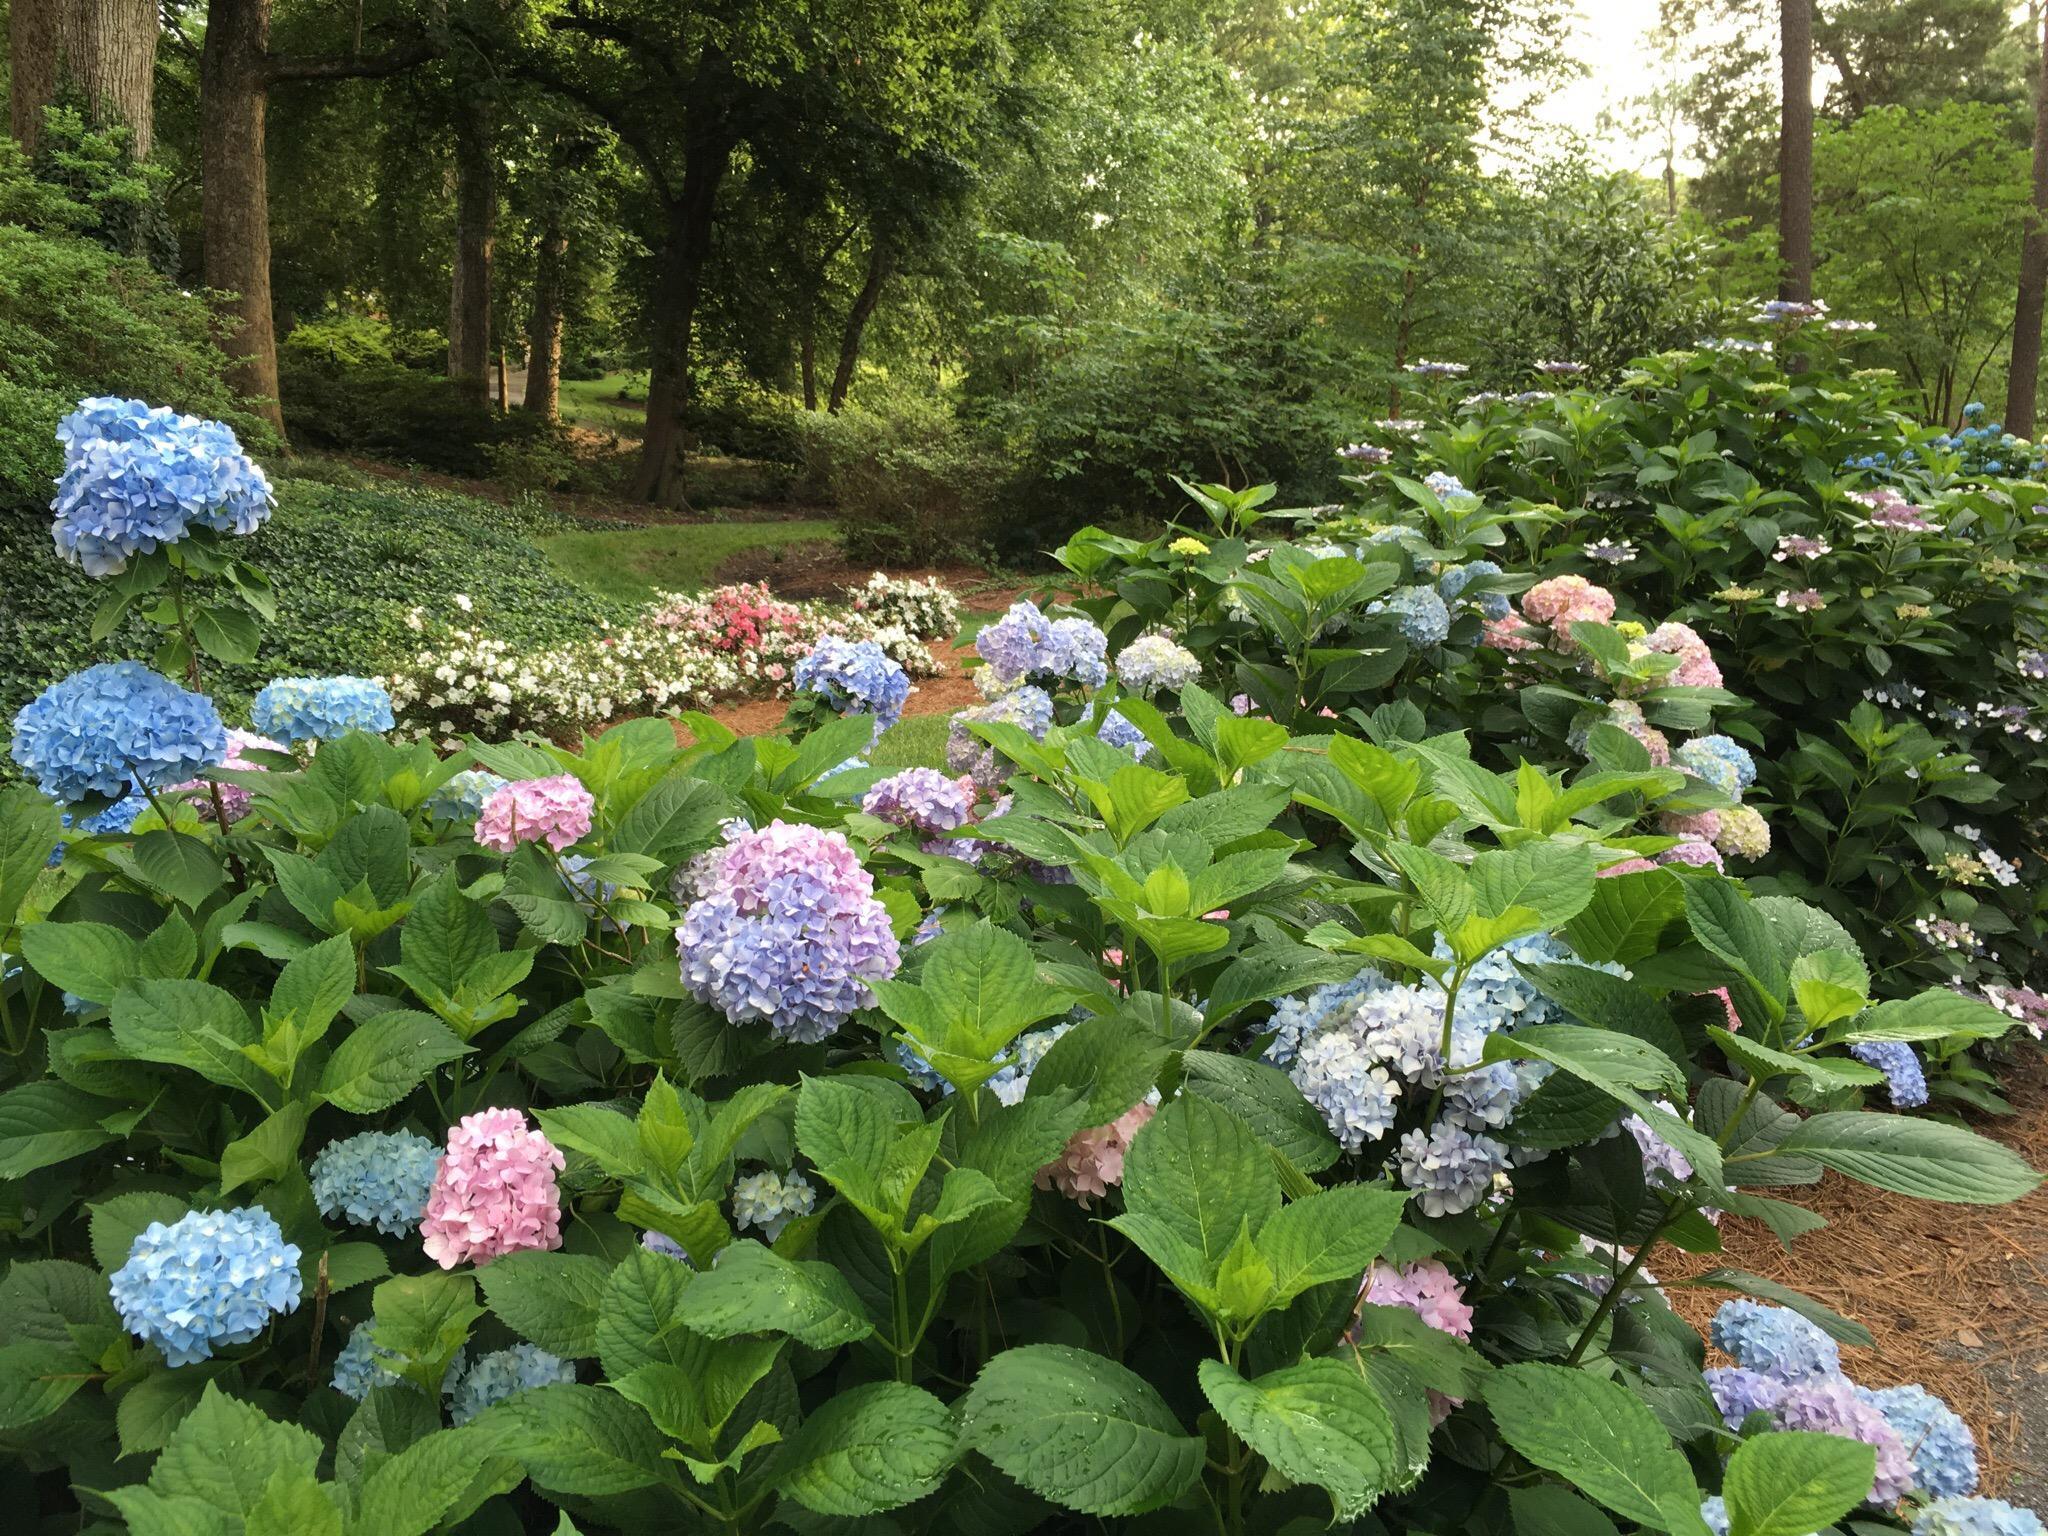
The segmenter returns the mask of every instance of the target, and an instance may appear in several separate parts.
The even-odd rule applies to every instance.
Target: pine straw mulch
[[[1943,1398],[1969,1423],[1980,1443],[1986,1492],[1998,1492],[2011,1481],[2039,1491],[2048,1475],[2048,1226],[2048,1188],[2011,1205],[1987,1207],[1941,1204],[1888,1194],[1829,1174],[1818,1187],[1770,1192],[1803,1205],[1827,1219],[1828,1226],[1799,1239],[1788,1253],[1762,1225],[1728,1216],[1722,1224],[1723,1253],[1695,1255],[1665,1249],[1652,1267],[1665,1282],[1724,1266],[1745,1269],[1796,1289],[1863,1323],[1874,1337],[1874,1348],[1845,1351],[1845,1368],[1858,1382],[1874,1388],[1916,1381]],[[1979,1130],[2015,1149],[2035,1168],[2048,1164],[2048,1058],[2028,1049],[2009,1069],[2005,1087],[2016,1112],[2008,1118],[1980,1118]],[[1671,1285],[1666,1292],[1676,1310],[1703,1330],[1729,1292]]]

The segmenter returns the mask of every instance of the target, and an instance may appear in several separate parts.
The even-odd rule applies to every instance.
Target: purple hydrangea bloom
[[[1872,1445],[1877,1454],[1876,1476],[1870,1497],[1872,1502],[1886,1506],[1903,1497],[1913,1486],[1913,1463],[1899,1434],[1875,1405],[1865,1400],[1853,1383],[1838,1375],[1801,1382],[1788,1388],[1776,1411],[1777,1424],[1781,1429],[1831,1434]]]
[[[125,797],[132,789],[161,789],[195,778],[202,769],[221,763],[228,751],[227,732],[211,702],[132,660],[97,665],[61,679],[20,710],[14,720],[11,753],[18,767],[35,777],[42,792],[60,803],[74,803],[92,796]]]
[[[658,1231],[647,1230],[642,1232],[640,1243],[641,1247],[652,1253],[689,1265],[691,1261],[686,1250],[673,1239]]]
[[[950,831],[967,823],[973,804],[973,794],[956,779],[933,768],[919,766],[906,769],[872,785],[860,802],[863,812],[897,826],[932,834]]]
[[[172,1224],[153,1222],[133,1240],[126,1262],[110,1279],[110,1297],[126,1329],[160,1350],[167,1364],[176,1367],[211,1359],[216,1347],[247,1343],[257,1338],[275,1315],[296,1310],[301,1295],[300,1248],[285,1242],[277,1222],[260,1205],[243,1209],[191,1212]]]
[[[1143,731],[1113,707],[1106,714],[1097,732],[1098,738],[1113,747],[1131,752],[1136,760],[1143,761],[1152,748]]]
[[[1705,1379],[1729,1430],[1737,1430],[1751,1413],[1775,1411],[1788,1389],[1786,1383],[1774,1377],[1741,1366],[1710,1368],[1704,1372]]]
[[[706,892],[686,910],[679,933],[682,977],[692,995],[718,1008],[733,1022],[760,1020],[785,1039],[806,1043],[826,1039],[855,1011],[873,1004],[870,982],[894,976],[902,957],[885,908],[872,895],[872,882],[841,835],[812,827],[791,827],[778,821],[768,828],[738,836],[729,843]]]
[[[1888,1097],[1893,1108],[1921,1107],[1929,1102],[1929,1090],[1923,1067],[1911,1046],[1903,1041],[1881,1040],[1855,1043],[1850,1048],[1851,1055],[1865,1064],[1879,1069],[1885,1074]]]
[[[1029,600],[1019,600],[1000,619],[982,629],[975,639],[975,650],[1001,685],[1008,689],[1033,678],[1050,681],[1071,681],[1092,689],[1107,681],[1106,634],[1086,618],[1051,619]]]
[[[1024,685],[984,705],[964,709],[954,716],[948,734],[946,757],[948,770],[968,775],[979,787],[994,789],[1008,777],[1005,761],[995,748],[969,732],[967,725],[972,722],[1006,723],[1018,726],[1035,740],[1042,740],[1052,725],[1053,703],[1049,694],[1034,685]]]
[[[830,635],[821,638],[811,652],[797,662],[791,677],[796,690],[816,694],[841,715],[859,713],[874,717],[876,737],[899,721],[911,688],[907,672],[873,641],[850,642]]]
[[[1401,1183],[1416,1194],[1416,1203],[1430,1217],[1459,1214],[1476,1206],[1490,1190],[1494,1176],[1509,1167],[1509,1151],[1502,1143],[1442,1120],[1426,1133],[1419,1129],[1405,1133],[1399,1143],[1398,1169]]]
[[[1392,1129],[1403,1085],[1353,1036],[1344,1030],[1330,1030],[1314,1035],[1302,1044],[1289,1073],[1305,1098],[1322,1114],[1331,1131],[1347,1152],[1358,1152],[1367,1141],[1378,1141]]]

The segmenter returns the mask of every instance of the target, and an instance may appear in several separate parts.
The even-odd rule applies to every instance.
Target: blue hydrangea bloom
[[[1144,634],[1132,642],[1116,658],[1117,673],[1124,686],[1135,693],[1150,694],[1156,691],[1177,692],[1199,678],[1201,669],[1199,659],[1168,636],[1161,634]]]
[[[142,794],[131,794],[91,815],[76,818],[71,811],[62,812],[61,821],[64,831],[96,837],[117,837],[129,834],[142,812],[150,807],[148,801]]]
[[[872,641],[849,642],[833,635],[821,638],[811,652],[797,662],[791,678],[797,691],[815,693],[840,714],[862,713],[874,717],[877,736],[898,722],[912,685],[905,670]]]
[[[1733,771],[1736,787],[1734,793],[1745,791],[1756,782],[1757,770],[1753,756],[1741,745],[1725,735],[1716,733],[1693,737],[1673,752],[1673,763],[1717,785],[1725,778],[1725,771],[1717,771],[1713,765],[1720,764]]]
[[[156,1221],[135,1238],[125,1263],[110,1279],[110,1297],[126,1329],[158,1348],[169,1365],[182,1366],[211,1358],[216,1347],[246,1343],[258,1337],[274,1315],[295,1310],[301,1297],[300,1248],[284,1242],[278,1223],[261,1206],[225,1211],[193,1211],[169,1225]]]
[[[1417,649],[1429,649],[1440,645],[1449,633],[1450,617],[1445,601],[1436,591],[1420,586],[1398,589],[1385,600],[1385,610],[1395,615],[1399,632],[1408,645]]]
[[[480,1356],[448,1391],[451,1421],[457,1426],[467,1424],[486,1409],[525,1390],[575,1382],[575,1366],[530,1343],[521,1343]]]
[[[1136,760],[1142,761],[1151,750],[1151,744],[1139,728],[1113,707],[1106,714],[1097,732],[1098,738],[1111,746],[1131,752]]]
[[[161,789],[193,779],[203,769],[220,763],[229,751],[226,730],[212,703],[134,661],[99,664],[61,679],[21,709],[15,717],[11,753],[16,765],[35,777],[42,792],[60,803],[73,803],[92,796],[123,797],[135,788]]]
[[[1911,1046],[1905,1042],[1884,1040],[1855,1043],[1850,1048],[1851,1055],[1865,1064],[1879,1069],[1885,1074],[1887,1091],[1891,1105],[1896,1108],[1922,1107],[1929,1102],[1929,1090],[1923,1067]]]
[[[1475,580],[1503,576],[1502,568],[1495,562],[1481,559],[1446,569],[1438,579],[1437,589],[1440,597],[1447,603],[1457,601]],[[1497,592],[1479,592],[1471,599],[1483,617],[1490,620],[1505,619],[1513,608],[1508,594]]]
[[[1700,1511],[1701,1517],[1715,1536],[1730,1536],[1731,1522],[1723,1498],[1717,1494],[1704,1499]]]
[[[269,483],[224,423],[196,418],[134,400],[102,396],[84,401],[60,423],[57,435],[66,452],[53,503],[52,539],[60,556],[96,577],[119,573],[131,558],[183,540],[194,526],[240,535],[252,532],[268,518],[274,501]]]
[[[1302,1041],[1289,1074],[1305,1098],[1322,1114],[1331,1131],[1347,1152],[1359,1152],[1366,1142],[1382,1139],[1393,1126],[1404,1085],[1349,1031],[1334,1029],[1315,1034]]]
[[[816,1205],[816,1188],[799,1173],[778,1174],[774,1169],[764,1169],[738,1179],[733,1188],[733,1206],[736,1227],[759,1229],[771,1244],[790,1222],[813,1211]]]
[[[336,1359],[330,1385],[345,1395],[359,1401],[375,1388],[396,1385],[404,1381],[397,1368],[401,1357],[374,1344],[374,1323],[367,1320],[356,1325]],[[467,1364],[467,1352],[459,1349],[445,1371],[441,1389],[444,1394],[452,1391]]]
[[[1788,1390],[1786,1383],[1776,1378],[1741,1366],[1708,1368],[1703,1374],[1728,1430],[1737,1430],[1751,1413],[1774,1411]]]
[[[1840,1374],[1840,1358],[1838,1344],[1816,1325],[1792,1310],[1744,1299],[1727,1301],[1718,1309],[1711,1326],[1712,1343],[1745,1367],[1790,1385]]]
[[[641,1235],[641,1246],[648,1251],[677,1261],[689,1266],[691,1262],[686,1250],[673,1239],[658,1231],[646,1230]]]
[[[65,1014],[73,1016],[86,1016],[98,1010],[104,1005],[65,990],[60,997],[61,1005]]]
[[[803,872],[778,875],[764,887],[765,909],[757,913],[744,912],[729,892],[715,890],[689,907],[679,934],[683,978],[693,995],[716,1006],[733,1022],[764,1020],[777,1035],[802,1044],[827,1039],[851,1014],[873,1003],[869,982],[893,975],[901,956],[884,907],[872,898],[848,900],[832,886]]]
[[[508,780],[487,770],[469,769],[456,774],[439,786],[427,801],[427,811],[433,819],[454,822],[474,822],[489,796],[507,784]]]
[[[312,1193],[323,1215],[333,1217],[338,1211],[356,1226],[372,1226],[389,1236],[417,1229],[443,1150],[424,1137],[410,1132],[364,1132],[323,1147],[310,1166]]]
[[[257,694],[250,714],[256,731],[282,741],[331,740],[357,730],[381,734],[394,728],[392,701],[386,689],[372,679],[345,675],[325,678],[283,678],[272,681]]]
[[[1863,1396],[1879,1410],[1903,1442],[1912,1461],[1914,1489],[1930,1499],[1961,1497],[1975,1492],[1979,1482],[1979,1469],[1974,1438],[1966,1423],[1939,1398],[1916,1384],[1865,1392]]]
[[[1434,471],[1424,477],[1423,484],[1442,500],[1472,494],[1457,476],[1446,471]]]
[[[1400,1140],[1397,1165],[1401,1184],[1415,1193],[1415,1203],[1430,1217],[1461,1214],[1477,1205],[1490,1189],[1495,1175],[1506,1170],[1510,1162],[1508,1148],[1493,1138],[1471,1132],[1445,1118],[1425,1132],[1419,1129],[1407,1131]]]
[[[1009,775],[999,751],[968,731],[969,722],[1013,723],[1037,741],[1043,739],[1052,724],[1054,708],[1051,696],[1038,686],[1026,684],[986,704],[962,710],[954,716],[948,732],[946,762],[950,772],[968,774],[979,787],[995,788]]]
[[[1012,1045],[1010,1057],[988,1081],[987,1085],[996,1098],[1006,1106],[1013,1106],[1024,1099],[1033,1072],[1046,1053],[1073,1026],[1070,1020],[1024,1033]]]
[[[1323,984],[1300,996],[1280,999],[1268,1024],[1274,1036],[1264,1051],[1265,1059],[1277,1066],[1287,1067],[1296,1057],[1305,1040],[1328,1029],[1366,995],[1394,985],[1378,971],[1368,968],[1346,981]]]
[[[1918,1513],[1911,1528],[1912,1536],[2048,1536],[2048,1532],[2035,1514],[2002,1500],[1989,1498],[1944,1498],[1929,1504]]]

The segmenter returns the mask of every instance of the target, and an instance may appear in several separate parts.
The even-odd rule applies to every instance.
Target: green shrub
[[[460,384],[436,373],[372,355],[359,362],[334,361],[305,349],[287,347],[280,357],[281,391],[287,431],[298,445],[379,457],[462,476],[481,477],[490,473],[492,450],[508,443],[528,442],[548,431],[547,424],[524,412],[502,412],[471,397]]]
[[[907,564],[959,558],[980,548],[990,537],[991,491],[1005,470],[996,448],[941,401],[904,393],[832,414],[817,412],[802,415],[804,483],[836,506],[841,542],[850,561]]]
[[[358,315],[338,315],[298,323],[283,338],[280,351],[284,356],[351,368],[374,362],[396,363],[419,370],[435,367],[445,360],[447,344],[443,334],[431,330],[395,328],[382,319]]]

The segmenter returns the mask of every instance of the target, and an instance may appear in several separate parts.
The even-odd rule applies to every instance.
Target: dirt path
[[[1874,1335],[1874,1348],[1844,1351],[1844,1367],[1859,1383],[1874,1388],[1917,1381],[1949,1402],[1977,1435],[1987,1491],[2024,1505],[2048,1508],[2048,1187],[2008,1206],[1984,1207],[1939,1204],[1887,1194],[1831,1175],[1813,1189],[1770,1191],[1825,1216],[1828,1226],[1800,1239],[1788,1254],[1763,1226],[1729,1217],[1722,1223],[1723,1254],[1658,1253],[1653,1269],[1668,1282],[1721,1266],[1743,1268],[1792,1287],[1861,1322]],[[2048,1162],[2048,1057],[2024,1041],[2003,1085],[2017,1111],[2005,1120],[1981,1120],[1977,1128],[2012,1147],[2037,1168]],[[1703,1329],[1728,1292],[1673,1286],[1667,1292],[1677,1310]]]

